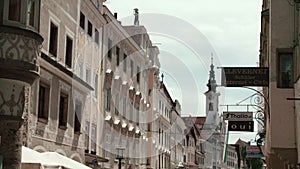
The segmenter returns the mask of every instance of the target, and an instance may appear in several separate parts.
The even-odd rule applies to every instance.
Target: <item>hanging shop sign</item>
[[[228,121],[228,131],[238,131],[253,132],[254,130],[254,121]]]
[[[234,87],[253,86],[268,86],[269,84],[269,69],[264,67],[265,68],[259,67],[223,67],[222,76],[222,86],[230,87]]]
[[[253,112],[223,112],[223,118],[224,120],[233,121],[252,121],[253,119]]]
[[[259,158],[264,157],[264,156],[260,148],[256,146],[250,146],[246,148],[246,157],[249,158]]]

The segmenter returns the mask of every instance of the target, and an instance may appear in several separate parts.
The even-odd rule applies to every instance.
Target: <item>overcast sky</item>
[[[140,25],[144,25],[149,32],[152,42],[158,46],[161,52],[159,56],[161,64],[161,71],[165,76],[164,81],[173,99],[178,99],[182,106],[182,114],[187,115],[205,115],[205,98],[203,93],[207,91],[206,85],[208,78],[211,60],[211,55],[213,55],[218,85],[220,82],[220,70],[216,67],[257,66],[259,55],[260,15],[262,2],[259,0],[190,0],[183,1],[175,0],[114,0],[108,0],[105,4],[110,9],[112,13],[116,12],[123,25],[133,25],[134,18],[133,13],[133,8],[138,8],[140,15]],[[253,92],[246,89],[230,88],[219,87],[218,90],[221,94],[220,105],[229,104],[234,104],[250,96]],[[245,140],[254,139],[255,133],[238,133],[231,132],[230,139],[231,143],[235,142],[237,138],[241,137]],[[230,111],[237,110],[246,111],[246,107],[229,107]],[[223,107],[220,107],[220,113],[223,111]],[[248,100],[243,103],[249,103]]]

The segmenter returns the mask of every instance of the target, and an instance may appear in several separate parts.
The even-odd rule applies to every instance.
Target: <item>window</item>
[[[72,66],[72,58],[73,44],[73,40],[68,36],[66,36],[66,52],[65,61],[66,67],[67,65],[70,69]]]
[[[87,32],[89,36],[93,37],[92,36],[92,33],[93,27],[91,22],[89,20],[88,22],[88,32]]]
[[[137,78],[136,76],[137,80],[137,83],[140,83],[140,68],[141,67],[137,66]]]
[[[126,72],[127,70],[127,59],[126,61],[127,56],[128,55],[124,54],[123,59],[123,71]]]
[[[81,11],[80,13],[80,26],[84,31],[85,27],[85,16]]]
[[[82,115],[81,117],[82,112],[81,114],[82,108],[81,103],[76,103],[75,106],[75,111],[74,126],[74,132],[77,133],[75,132],[80,132],[81,126],[81,119]]]
[[[109,154],[110,150],[111,138],[111,135],[108,133],[106,133],[105,138],[105,158],[110,158],[110,152]]]
[[[29,16],[28,20],[29,18],[28,22],[29,22],[28,24],[33,27],[35,26],[35,10],[36,10],[35,8],[36,2],[35,0],[31,0],[28,4],[28,10]]]
[[[130,71],[131,77],[133,77],[134,71],[134,64],[133,60],[130,60],[130,69],[131,73]]]
[[[277,83],[279,88],[292,88],[293,86],[293,69],[292,71],[293,54],[291,53],[279,53],[278,58],[278,83]]]
[[[99,43],[99,33],[98,29],[95,28],[95,41],[98,45]]]
[[[213,111],[213,103],[210,102],[209,105],[209,111]]]
[[[130,106],[129,119],[131,122],[133,119],[133,104],[130,103],[129,106]]]
[[[50,25],[50,36],[49,40],[50,38],[49,47],[49,51],[55,58],[57,54],[57,48],[58,44],[57,46],[58,40],[58,27],[56,25],[51,22]]]
[[[96,137],[97,139],[96,135],[97,131],[96,133],[97,126],[94,124],[92,124],[91,133],[91,154],[94,154],[95,156],[96,152],[96,140],[97,142]]]
[[[115,110],[115,114],[118,115],[119,115],[119,94],[118,92],[115,96],[115,102],[114,100]]]
[[[90,78],[91,74],[90,70],[88,67],[86,70],[86,81],[89,85],[91,82],[91,76]]]
[[[107,55],[109,60],[113,59],[112,58],[112,40],[110,39],[108,39],[108,51]]]
[[[89,151],[89,138],[90,124],[88,121],[86,121],[85,126],[85,145],[86,153],[90,152]]]
[[[126,107],[127,109],[126,105],[127,107],[127,102],[126,97],[124,97],[123,102],[123,116],[125,119],[126,115]]]
[[[116,65],[119,66],[120,60],[120,48],[118,47],[116,47]]]
[[[38,109],[38,118],[48,119],[49,102],[49,86],[42,84],[40,84],[39,91]]]
[[[78,61],[78,76],[83,79],[83,62],[82,61]]]
[[[95,94],[96,99],[98,96],[98,74],[96,74],[95,77],[94,81],[96,82],[94,82]]]
[[[136,111],[136,122],[138,126],[140,121],[139,116],[139,108],[137,108]]]
[[[14,21],[18,21],[18,22],[20,21],[21,7],[21,0],[9,0],[8,19]]]
[[[109,111],[110,111],[110,107],[111,97],[111,89],[110,88],[106,90],[106,110]]]
[[[67,121],[68,105],[68,95],[67,95],[63,93],[60,94],[59,109],[59,126],[65,126],[67,125]]]

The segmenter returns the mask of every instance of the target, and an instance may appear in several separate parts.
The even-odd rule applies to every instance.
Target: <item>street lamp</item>
[[[121,169],[121,160],[124,159],[124,155],[125,149],[124,147],[120,147],[116,148],[116,159],[118,159],[119,163],[119,169]]]

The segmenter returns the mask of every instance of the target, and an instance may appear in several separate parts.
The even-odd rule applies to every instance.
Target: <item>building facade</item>
[[[261,15],[260,57],[260,67],[269,67],[269,86],[262,89],[267,100],[265,108],[265,136],[264,153],[267,157],[267,166],[270,168],[296,168],[299,164],[299,125],[299,86],[299,75],[300,71],[299,62],[299,1],[286,1],[274,0],[270,1],[264,0],[263,3]]]

